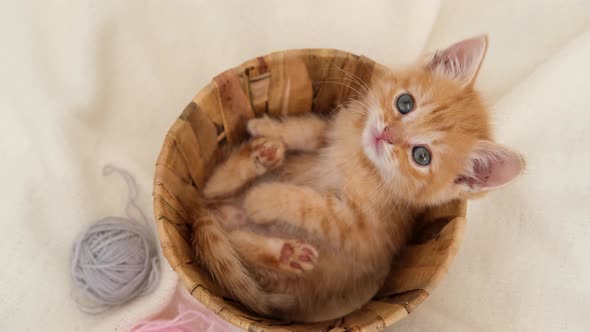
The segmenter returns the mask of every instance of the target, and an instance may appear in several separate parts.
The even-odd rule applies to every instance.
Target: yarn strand
[[[128,188],[128,200],[125,210],[127,218],[111,216],[101,219],[90,227],[76,239],[72,251],[71,278],[77,291],[73,296],[80,309],[86,313],[97,314],[119,305],[123,304],[139,296],[147,295],[155,289],[160,279],[158,253],[152,224],[137,203],[138,194],[136,181],[133,176],[126,171],[111,165],[106,165],[103,169],[103,175],[107,176],[116,173],[124,180]]]
[[[103,169],[103,175],[106,176],[110,175],[113,173],[118,173],[125,181],[128,187],[128,202],[126,206],[126,214],[130,219],[134,219],[133,216],[133,212],[137,213],[140,217],[139,219],[145,224],[151,227],[153,225],[149,223],[148,219],[141,208],[137,204],[137,185],[135,180],[133,176],[125,170],[116,167],[112,165],[106,165]]]

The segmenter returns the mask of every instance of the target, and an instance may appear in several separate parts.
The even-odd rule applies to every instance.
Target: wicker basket
[[[197,299],[224,319],[248,331],[379,331],[408,315],[425,299],[445,274],[459,247],[465,223],[466,202],[456,202],[424,212],[420,225],[411,243],[402,254],[385,285],[376,298],[361,309],[339,320],[310,324],[296,324],[257,317],[248,312],[224,293],[199,266],[192,249],[190,215],[200,213],[200,189],[227,146],[238,144],[246,138],[245,125],[248,119],[264,114],[279,115],[313,112],[329,112],[349,98],[355,98],[357,91],[349,87],[351,74],[367,82],[385,68],[368,58],[332,49],[307,49],[278,52],[256,58],[222,73],[199,92],[184,110],[168,132],[157,162],[153,193],[156,222],[163,253],[190,293]]]

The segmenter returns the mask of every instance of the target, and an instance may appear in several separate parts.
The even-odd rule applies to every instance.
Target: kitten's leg
[[[247,217],[249,221],[259,224],[271,223],[277,221],[284,222],[303,229],[313,236],[328,240],[332,243],[343,243],[347,234],[357,234],[361,239],[364,233],[368,231],[367,222],[369,216],[364,213],[362,208],[352,203],[348,203],[332,195],[323,195],[311,188],[286,183],[273,182],[260,184],[252,188],[247,192],[244,203]],[[346,242],[352,242],[352,239],[347,239]]]
[[[267,268],[279,272],[285,272],[299,274],[313,269],[318,258],[318,254],[315,248],[301,240],[291,240],[273,237],[269,237],[242,230],[237,230],[229,233],[228,238],[239,254],[251,264],[261,267]]]
[[[249,142],[244,145],[238,150],[232,153],[228,159],[216,168],[206,184],[203,193],[205,197],[210,198],[232,195],[239,190],[250,181],[272,169],[279,167],[284,160],[285,148],[284,144],[279,139],[266,137],[260,137]]]
[[[246,218],[245,211],[234,205],[228,204],[217,207],[212,213],[228,232],[228,238],[237,251],[250,263],[257,266],[264,267],[280,272],[288,272],[297,274],[313,269],[318,257],[318,254],[315,248],[301,240],[289,240],[280,238],[265,236],[242,230],[237,228],[246,224]]]
[[[322,146],[325,141],[326,121],[315,115],[310,114],[308,115],[287,117],[279,120],[267,117],[252,119],[248,122],[247,127],[249,133],[253,136],[259,136],[279,138],[284,142],[288,150],[297,150],[306,151],[315,150]]]

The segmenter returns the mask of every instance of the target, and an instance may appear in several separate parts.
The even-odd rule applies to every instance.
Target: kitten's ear
[[[450,79],[459,81],[464,86],[469,86],[473,84],[486,53],[488,44],[487,35],[482,35],[458,42],[443,50],[437,51],[426,66],[426,69],[444,76]]]
[[[488,141],[480,141],[476,145],[467,163],[463,172],[455,179],[455,183],[461,187],[462,191],[468,194],[473,194],[498,188],[507,184],[523,172],[525,168],[525,160],[520,154],[504,146]]]

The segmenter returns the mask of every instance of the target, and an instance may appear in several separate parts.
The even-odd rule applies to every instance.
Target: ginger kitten
[[[392,260],[407,240],[415,214],[425,207],[444,203],[458,198],[469,199],[510,182],[524,170],[524,161],[520,154],[491,141],[491,131],[487,111],[473,85],[487,48],[487,37],[481,36],[459,42],[431,57],[427,64],[387,73],[369,83],[363,97],[344,106],[329,120],[312,115],[274,119],[268,117],[250,120],[247,128],[253,139],[234,152],[216,168],[202,194],[214,201],[208,214],[195,219],[193,245],[202,264],[225,289],[249,308],[257,313],[295,321],[310,322],[337,318],[359,308],[374,296],[388,275]]]

